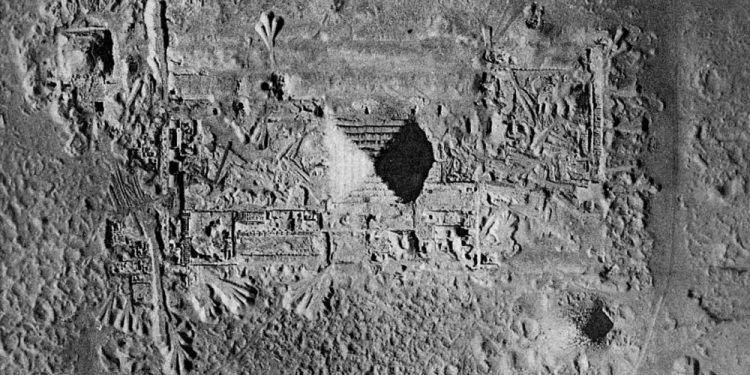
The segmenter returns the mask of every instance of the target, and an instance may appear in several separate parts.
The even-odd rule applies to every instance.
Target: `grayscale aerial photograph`
[[[735,0],[0,0],[0,375],[325,375],[348,374],[377,375],[750,375],[750,1]]]

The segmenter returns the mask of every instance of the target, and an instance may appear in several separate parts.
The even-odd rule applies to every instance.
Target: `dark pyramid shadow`
[[[605,342],[607,335],[615,325],[610,318],[606,314],[603,309],[603,306],[599,303],[588,312],[588,316],[580,329],[584,336],[588,338],[593,344],[602,344]]]
[[[409,122],[386,144],[384,148],[375,158],[374,162],[375,172],[403,203],[413,202],[419,196],[434,160],[432,146],[423,130],[415,122]]]

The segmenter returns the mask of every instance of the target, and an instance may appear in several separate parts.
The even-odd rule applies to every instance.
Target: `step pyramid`
[[[420,192],[434,161],[432,145],[423,130],[413,121],[400,119],[376,121],[363,121],[338,119],[336,125],[357,147],[363,151],[372,159],[375,170],[375,176],[370,176],[367,183],[358,190],[363,191],[367,194],[372,193],[372,197],[379,200],[379,196],[388,197],[388,193],[378,193],[384,186],[386,191],[396,196],[398,201],[405,203],[414,201]]]

